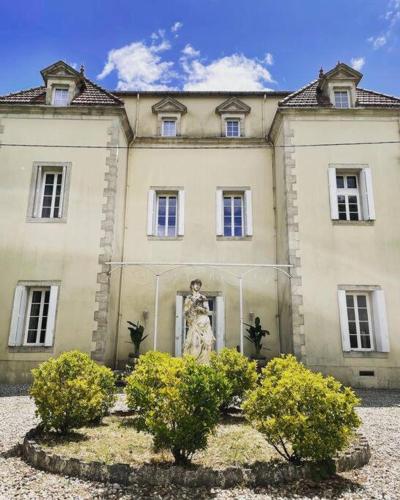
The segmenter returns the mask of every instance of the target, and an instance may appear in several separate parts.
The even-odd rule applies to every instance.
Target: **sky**
[[[40,70],[61,59],[78,69],[83,63],[87,77],[110,90],[296,90],[316,78],[321,66],[326,72],[339,61],[346,63],[365,74],[359,86],[400,96],[400,0],[140,0],[67,0],[12,0],[0,0],[0,57],[2,69],[0,76],[0,95],[42,84]]]

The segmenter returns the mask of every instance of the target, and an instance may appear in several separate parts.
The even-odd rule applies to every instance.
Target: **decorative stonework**
[[[291,317],[293,340],[293,350],[296,357],[304,363],[306,363],[306,345],[304,325],[303,298],[300,249],[300,245],[298,205],[297,178],[295,156],[295,148],[292,146],[293,142],[294,132],[290,127],[290,122],[285,119],[284,126],[284,158],[285,180],[287,204],[286,210],[288,239],[288,261],[294,267],[290,269],[293,277],[290,284],[291,288]]]
[[[97,328],[92,332],[92,343],[93,347],[91,353],[91,358],[101,363],[105,361],[106,343],[109,335],[108,324],[108,319],[110,295],[110,282],[109,267],[106,263],[112,260],[115,225],[116,195],[117,187],[118,165],[118,155],[117,148],[119,141],[119,132],[118,123],[114,123],[107,131],[109,138],[107,143],[108,153],[106,160],[106,169],[104,177],[105,183],[104,195],[105,201],[102,207],[102,213],[104,217],[101,223],[101,229],[103,234],[100,240],[100,253],[98,257],[98,262],[100,266],[100,270],[97,275],[97,281],[99,288],[96,292],[95,300],[98,307],[94,314],[94,319],[97,324]]]
[[[219,470],[198,467],[186,468],[172,465],[167,467],[149,464],[133,467],[128,464],[118,463],[108,465],[102,462],[85,462],[79,459],[60,456],[43,449],[34,439],[41,430],[34,428],[26,435],[18,450],[26,461],[39,469],[54,473],[102,482],[119,483],[125,485],[134,484],[157,486],[164,486],[173,484],[191,487],[209,487],[228,488],[240,485],[249,487],[266,486],[303,479],[319,479],[327,477],[337,472],[342,472],[366,465],[369,461],[371,454],[368,442],[364,436],[358,434],[350,447],[330,461],[322,463],[315,463],[307,462],[300,466],[284,462],[256,463],[247,467],[231,467]]]

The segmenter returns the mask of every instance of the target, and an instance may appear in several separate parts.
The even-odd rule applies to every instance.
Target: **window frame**
[[[245,235],[245,227],[246,223],[245,216],[245,193],[242,191],[238,191],[234,192],[230,191],[223,191],[223,211],[222,215],[223,219],[223,237],[228,238],[243,238]],[[234,234],[235,232],[235,216],[234,212],[235,208],[235,201],[238,197],[241,201],[241,234],[239,235]],[[231,212],[230,217],[230,234],[225,234],[225,200],[229,198],[230,200],[230,208]]]
[[[253,190],[249,186],[245,187],[217,187],[215,194],[216,194],[216,235],[218,239],[233,240],[245,240],[253,237],[253,201],[252,203]],[[234,196],[240,196],[242,199],[242,236],[237,236],[232,235],[230,236],[225,235],[224,220],[225,214],[224,197]],[[234,216],[231,212],[231,217]]]
[[[153,232],[154,236],[164,239],[165,238],[175,238],[178,236],[179,212],[179,191],[156,191],[156,204],[154,213],[153,228]],[[165,219],[166,221],[164,235],[158,233],[159,206],[159,202],[161,197],[166,197],[166,208]],[[169,236],[168,232],[169,226],[168,222],[169,216],[169,205],[170,207],[169,199],[175,197],[175,221],[174,234]]]
[[[44,346],[46,339],[46,330],[45,333],[45,337],[42,343],[40,339],[41,334],[44,315],[43,316],[43,311],[45,303],[45,296],[47,291],[49,294],[49,298],[47,314],[45,317],[47,325],[49,314],[49,307],[51,288],[50,286],[46,287],[28,287],[28,294],[27,307],[25,313],[25,320],[23,346],[32,347]],[[40,328],[37,328],[36,333],[36,342],[28,342],[29,329],[29,325],[32,314],[32,307],[33,293],[39,291],[41,292],[40,307],[39,311],[38,322],[40,324]]]
[[[26,222],[53,223],[65,223],[67,220],[69,195],[70,189],[71,172],[72,162],[33,162],[32,171],[27,210]],[[51,217],[42,217],[44,190],[46,175],[51,173],[58,174],[62,173],[58,216],[54,218],[54,209]],[[56,194],[55,189],[52,194],[52,207],[54,208]]]
[[[360,176],[359,172],[351,171],[351,170],[344,172],[339,169],[336,173],[336,190],[337,196],[338,216],[339,216],[338,220],[342,221],[346,221],[357,222],[363,220],[363,214],[361,202],[360,181]],[[349,204],[350,205],[349,199],[350,195],[356,197],[357,203],[357,219],[352,219],[349,214],[355,212],[350,212]],[[345,200],[344,204],[345,206],[346,216],[345,220],[340,218],[340,212],[339,207],[342,203],[339,202],[339,196],[344,196]],[[354,177],[356,180],[356,188],[347,188],[348,177]],[[346,186],[347,187],[339,188],[337,184],[337,177],[343,177],[343,181]]]
[[[352,107],[351,104],[351,97],[349,89],[345,88],[334,88],[333,91],[334,105],[335,109],[348,109]],[[336,96],[338,94],[346,94],[347,96],[347,106],[339,106],[337,105]]]
[[[237,117],[225,117],[224,122],[225,120],[225,137],[234,139],[235,138],[240,138],[242,135],[242,127],[241,122],[242,122],[241,118]],[[236,122],[238,125],[238,134],[236,135],[228,135],[228,122]]]
[[[178,126],[176,117],[169,117],[165,116],[161,118],[161,136],[169,138],[170,137],[177,137],[177,132]],[[174,134],[166,134],[165,131],[165,124],[166,122],[170,123],[174,123]]]
[[[352,291],[346,290],[346,302],[347,320],[349,331],[349,335],[350,351],[370,352],[375,350],[374,332],[373,328],[372,303],[371,305],[372,300],[370,292],[358,291]],[[369,331],[368,335],[370,343],[370,347],[368,348],[362,347],[360,327],[359,312],[358,297],[365,297],[366,301],[367,319]],[[351,347],[350,323],[354,322],[356,327],[357,343],[357,347]],[[349,319],[348,312],[349,307],[347,304],[347,297],[353,297],[353,307],[355,316],[355,320],[353,321]]]
[[[69,105],[69,87],[59,86],[54,86],[52,90],[52,106],[59,107],[65,107]],[[56,99],[57,92],[59,92],[62,91],[66,98],[61,103],[57,103],[57,97]]]

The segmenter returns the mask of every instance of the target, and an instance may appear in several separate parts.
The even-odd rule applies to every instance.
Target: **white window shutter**
[[[47,321],[45,341],[45,346],[50,347],[53,345],[55,328],[56,312],[58,295],[59,287],[57,286],[50,286],[50,296]]]
[[[34,200],[33,217],[40,217],[40,209],[42,202],[42,167],[38,165],[37,169],[37,173],[35,191]]]
[[[389,352],[390,350],[388,327],[387,321],[386,308],[384,294],[383,290],[377,290],[372,293],[373,310],[374,328],[376,346],[376,350],[380,352]]]
[[[17,285],[15,290],[14,297],[11,320],[9,337],[8,346],[15,346],[22,345],[23,342],[24,326],[26,314],[27,297],[28,295],[27,287],[21,285]]]
[[[248,237],[253,235],[253,220],[252,199],[252,194],[251,190],[246,190],[244,194],[245,201],[246,221],[245,233]]]
[[[225,335],[225,315],[224,296],[217,296],[216,299],[216,343],[215,348],[217,352],[223,349],[225,343],[224,339]]]
[[[363,211],[363,218],[366,220],[375,220],[375,207],[374,202],[372,182],[371,169],[369,168],[363,168],[360,173],[360,185],[362,201]]]
[[[346,290],[338,290],[338,299],[340,322],[342,342],[342,348],[344,352],[348,352],[351,350],[350,343],[349,331],[348,322],[347,308],[346,295]]]
[[[183,338],[183,295],[176,295],[176,308],[175,331],[175,356],[177,357],[182,356]]]
[[[155,215],[154,213],[156,205],[156,191],[154,190],[149,190],[148,193],[148,204],[147,225],[147,235],[150,236],[154,235],[154,225]]]
[[[336,173],[336,168],[332,167],[328,167],[329,190],[330,196],[331,220],[339,220],[338,205],[337,196]]]
[[[179,190],[178,193],[178,235],[183,237],[184,233],[184,223],[185,225],[184,218],[185,214],[184,213],[185,198],[185,194],[184,190]]]
[[[217,189],[216,192],[216,233],[219,237],[223,235],[223,190]]]

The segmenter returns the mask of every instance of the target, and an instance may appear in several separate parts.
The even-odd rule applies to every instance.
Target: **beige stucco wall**
[[[271,149],[261,146],[257,148],[240,148],[200,150],[196,149],[136,149],[130,152],[125,249],[125,261],[165,262],[180,263],[186,262],[231,263],[275,263],[275,257],[272,166]],[[174,353],[175,307],[176,292],[188,290],[190,280],[199,277],[203,282],[204,291],[222,292],[225,298],[226,345],[233,348],[239,344],[239,296],[238,279],[224,270],[199,267],[173,270],[160,278],[160,298],[158,332],[158,349]],[[121,299],[121,322],[119,348],[119,360],[125,360],[130,349],[126,320],[141,321],[143,310],[150,311],[145,329],[149,336],[144,345],[143,351],[153,347],[155,277],[149,269],[126,267],[123,272],[123,279]],[[158,240],[147,236],[147,194],[150,187],[163,187],[178,186],[185,189],[185,233],[183,238],[174,240]],[[223,240],[216,237],[216,187],[250,187],[253,194],[253,214],[254,236],[240,240]],[[263,326],[271,331],[271,337],[266,340],[270,351],[265,351],[268,358],[279,353],[279,342],[276,329],[276,291],[275,270],[255,270],[244,278],[244,320],[248,323],[248,313],[253,312],[261,317]],[[251,348],[245,340],[245,351],[251,354]],[[153,266],[154,273],[166,269]],[[229,270],[239,275],[238,268]]]
[[[400,199],[398,195],[400,186],[399,144],[297,148],[294,153],[298,192],[300,249],[307,365],[327,373],[331,373],[347,383],[383,387],[400,387],[400,321],[398,313],[400,306],[398,275],[400,267],[400,230],[395,217],[400,210]],[[385,293],[390,339],[390,353],[352,354],[346,355],[342,352],[337,295],[338,285],[380,285]],[[345,113],[290,114],[286,119],[294,133],[293,142],[299,144],[354,142],[399,141],[399,118],[393,113],[351,112]],[[331,222],[328,182],[328,164],[352,164],[367,165],[371,168],[376,212],[376,221],[371,225],[338,225]],[[359,370],[375,370],[375,377],[369,378],[359,377]]]
[[[96,326],[94,320],[96,284],[99,262],[103,196],[107,149],[35,148],[0,147],[1,174],[0,199],[1,210],[4,216],[0,220],[0,255],[2,283],[0,295],[0,382],[13,382],[24,381],[29,378],[29,369],[41,361],[66,350],[77,349],[89,353],[91,349],[92,333]],[[57,280],[61,282],[59,295],[54,342],[54,348],[44,352],[13,352],[7,347],[14,291],[19,280]],[[109,126],[119,126],[115,117],[86,117],[47,115],[40,116],[9,113],[1,116],[2,133],[1,140],[5,143],[15,143],[72,145],[107,145]],[[33,162],[71,162],[71,171],[67,223],[26,222],[27,210]],[[121,247],[121,233],[119,235],[116,254]],[[123,137],[122,129],[119,135]]]

